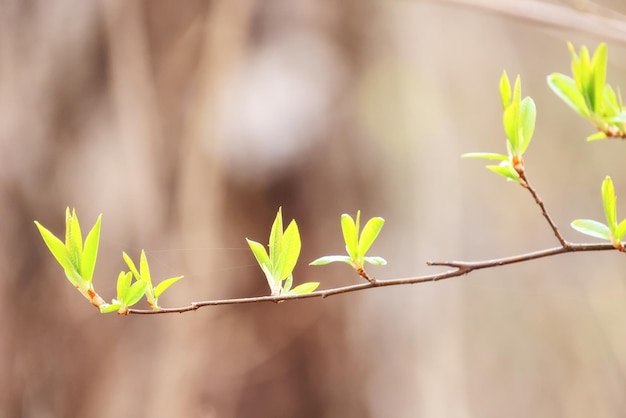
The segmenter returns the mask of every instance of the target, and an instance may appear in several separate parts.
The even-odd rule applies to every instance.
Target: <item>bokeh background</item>
[[[278,206],[300,225],[304,248],[295,281],[321,280],[323,288],[357,283],[360,279],[344,265],[309,268],[307,262],[319,256],[344,251],[338,219],[343,212],[385,217],[387,223],[371,253],[385,257],[390,265],[369,270],[379,278],[409,277],[442,270],[425,266],[427,260],[485,260],[555,246],[557,242],[527,192],[484,169],[482,161],[459,159],[465,151],[505,151],[498,83],[502,70],[522,76],[523,90],[538,103],[537,129],[526,159],[528,175],[568,240],[588,241],[567,226],[574,218],[603,218],[599,190],[604,175],[612,175],[619,196],[626,196],[625,144],[618,141],[584,142],[593,129],[550,92],[544,78],[553,71],[569,73],[568,41],[594,48],[603,40],[609,44],[608,82],[626,87],[626,7],[622,1],[470,1],[168,0],[43,1],[1,0],[0,15],[0,417],[621,417],[626,407],[626,283],[623,257],[614,252],[568,255],[485,271],[438,283],[372,290],[319,300],[206,308],[181,315],[133,316],[101,315],[71,287],[36,231],[33,219],[63,235],[65,207],[75,207],[85,229],[104,213],[95,285],[101,296],[113,298],[123,250],[136,259],[145,248],[156,280],[180,274],[187,276],[159,301],[165,306],[183,306],[192,301],[268,294],[265,280],[243,238],[265,242]]]

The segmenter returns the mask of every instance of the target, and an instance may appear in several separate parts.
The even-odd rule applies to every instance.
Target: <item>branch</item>
[[[194,311],[202,307],[211,306],[271,302],[278,303],[290,300],[314,298],[324,298],[336,295],[381,287],[414,284],[437,281],[465,275],[477,270],[493,268],[511,264],[521,263],[541,258],[576,252],[590,252],[616,250],[611,243],[593,244],[566,244],[562,246],[503,258],[481,261],[474,261],[426,262],[430,266],[447,266],[455,269],[442,273],[416,277],[381,280],[317,291],[300,295],[274,296],[268,296],[212,300],[193,302],[187,306],[175,308],[164,308],[158,311],[134,309],[129,309],[127,314],[140,314],[144,315],[178,313]]]
[[[434,3],[441,4],[445,3],[479,10],[490,13],[555,28],[571,30],[577,32],[586,32],[601,38],[626,43],[626,22],[615,18],[596,15],[585,11],[537,0],[511,1],[476,0],[426,0]],[[610,15],[619,15],[613,11]],[[595,4],[588,2],[591,7]],[[590,7],[592,13],[594,8]]]

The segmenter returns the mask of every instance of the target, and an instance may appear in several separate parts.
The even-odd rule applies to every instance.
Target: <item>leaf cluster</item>
[[[110,304],[101,310],[103,313],[116,311],[121,314],[126,314],[129,308],[136,304],[145,295],[148,305],[154,310],[159,310],[158,297],[172,285],[183,278],[183,276],[179,276],[166,279],[162,281],[155,287],[153,288],[148,261],[143,249],[140,256],[139,271],[130,257],[123,251],[123,258],[130,270],[129,272],[120,272],[117,282],[117,296]],[[134,277],[134,283],[131,282]]]
[[[588,137],[589,141],[615,137],[626,138],[626,112],[619,89],[617,92],[606,82],[606,75],[608,55],[606,44],[600,44],[591,58],[587,48],[583,46],[578,54],[571,43],[567,45],[572,56],[572,77],[558,73],[554,73],[548,76],[548,84],[555,94],[580,115],[589,120],[597,128],[599,132]]]
[[[96,307],[100,307],[104,302],[95,291],[92,282],[98,251],[102,214],[98,216],[97,221],[89,232],[83,244],[80,225],[75,210],[70,211],[69,206],[66,210],[66,226],[65,243],[37,221],[35,223],[43,239],[50,251],[57,261],[63,268],[67,278],[78,291]]]
[[[96,292],[93,285],[93,277],[98,251],[102,214],[98,216],[97,221],[88,234],[83,243],[79,221],[74,209],[70,212],[69,206],[66,210],[66,234],[64,243],[46,228],[36,221],[34,221],[44,241],[57,261],[63,268],[68,279],[80,292],[87,299],[103,313],[116,311],[121,314],[128,313],[128,308],[136,304],[144,295],[153,310],[160,310],[157,301],[159,296],[168,288],[184,276],[180,276],[164,280],[155,287],[152,286],[150,272],[145,252],[141,252],[140,267],[138,271],[128,254],[123,253],[123,257],[131,272],[121,272],[117,281],[117,296],[110,304],[105,302]],[[131,282],[134,276],[135,282]]]
[[[272,226],[269,241],[269,253],[261,243],[247,239],[246,240],[251,249],[267,280],[272,296],[301,294],[313,292],[319,285],[319,282],[310,282],[304,283],[292,289],[293,279],[293,272],[300,254],[301,248],[301,241],[299,231],[295,220],[292,220],[283,232],[282,208],[279,209]]]
[[[584,234],[609,241],[617,250],[624,251],[623,239],[626,234],[626,219],[618,223],[617,220],[616,198],[613,182],[608,175],[602,183],[601,192],[606,221],[606,224],[594,220],[584,219],[578,219],[573,221],[571,225],[574,229]]]
[[[323,265],[335,262],[343,262],[349,264],[357,271],[363,270],[365,262],[375,265],[386,265],[386,260],[381,257],[366,255],[372,245],[378,236],[385,222],[383,218],[379,217],[371,218],[365,225],[362,231],[360,231],[360,211],[357,211],[356,220],[348,214],[341,215],[341,226],[346,249],[348,255],[336,255],[324,256],[317,259],[310,263],[310,265]]]
[[[536,107],[534,101],[529,96],[522,99],[520,75],[517,76],[512,91],[509,79],[505,70],[502,75],[500,81],[500,91],[503,108],[503,124],[507,139],[507,155],[492,153],[468,153],[461,156],[467,158],[482,158],[501,161],[498,165],[488,165],[488,169],[510,180],[523,183],[524,161],[523,156],[533,136],[536,118]]]

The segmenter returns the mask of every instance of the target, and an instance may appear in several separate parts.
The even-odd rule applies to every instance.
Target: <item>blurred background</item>
[[[568,41],[594,49],[602,40],[609,44],[608,82],[626,87],[626,5],[621,1],[473,1],[185,0],[25,1],[1,0],[0,5],[0,357],[0,417],[621,417],[626,409],[626,285],[624,258],[615,252],[568,255],[490,270],[437,283],[372,290],[319,300],[206,308],[181,315],[133,316],[101,315],[71,287],[36,231],[33,219],[62,236],[65,207],[75,207],[85,230],[103,213],[102,235],[94,282],[98,292],[109,301],[114,296],[116,275],[123,269],[122,250],[136,259],[145,248],[155,281],[181,273],[186,276],[159,300],[164,307],[183,306],[198,300],[265,295],[269,289],[243,238],[266,242],[277,207],[282,206],[286,221],[297,219],[304,245],[294,282],[320,281],[323,289],[361,281],[346,265],[307,267],[318,256],[344,252],[338,217],[343,213],[385,217],[387,223],[371,254],[385,257],[390,265],[368,270],[379,278],[409,277],[444,270],[425,266],[426,260],[485,260],[558,245],[527,191],[485,170],[483,161],[459,159],[465,151],[505,152],[498,84],[502,71],[522,77],[524,94],[533,96],[539,110],[534,140],[526,156],[527,174],[567,239],[577,242],[588,241],[567,226],[575,218],[603,219],[599,188],[604,175],[612,175],[619,196],[626,196],[625,145],[619,141],[584,142],[593,129],[550,92],[544,79],[553,71],[570,73]]]

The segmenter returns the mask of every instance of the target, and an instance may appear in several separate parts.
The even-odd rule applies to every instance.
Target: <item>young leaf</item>
[[[281,290],[281,294],[289,294],[291,288],[293,283],[293,277],[292,275],[288,275],[285,280]]]
[[[261,265],[261,269],[266,277],[266,279],[270,288],[272,297],[281,293],[281,281],[276,277],[274,275],[267,265]]]
[[[549,86],[556,95],[562,99],[565,103],[582,116],[586,118],[590,115],[590,111],[587,106],[584,98],[577,86],[575,80],[565,75],[557,73],[553,73],[547,78]]]
[[[586,140],[590,142],[593,141],[604,139],[608,138],[607,137],[607,135],[603,132],[598,132],[596,133],[591,135],[586,138]]]
[[[126,273],[122,271],[118,276],[117,285],[117,299],[122,302],[126,299],[128,291],[130,287],[132,278],[132,273]]]
[[[38,222],[36,220],[35,223],[46,245],[59,264],[67,271],[75,271],[74,265],[72,264],[68,255],[68,251],[66,245],[50,231]]]
[[[500,90],[503,107],[504,110],[510,105],[511,99],[511,88],[509,80],[506,71],[503,71],[500,81]]]
[[[114,312],[118,311],[122,308],[122,304],[118,301],[114,299],[112,304],[105,303],[101,305],[100,305],[99,309],[102,314]]]
[[[608,175],[604,180],[602,184],[601,191],[603,203],[607,224],[607,225],[612,233],[617,226],[616,213],[616,198],[613,184],[611,179]]]
[[[142,249],[140,257],[140,272],[141,280],[146,281],[149,286],[150,290],[152,289],[151,275],[150,272],[149,267],[145,253],[146,252]]]
[[[385,222],[383,218],[379,217],[374,217],[369,220],[364,227],[361,233],[358,246],[358,255],[360,258],[365,256],[365,255],[379,234]]]
[[[615,239],[616,240],[621,242],[626,234],[626,220],[623,220],[617,227],[613,234]]]
[[[599,222],[592,220],[582,219],[578,219],[571,223],[572,228],[586,235],[610,241],[612,241],[611,236],[611,232],[609,228],[605,225]]]
[[[321,257],[308,264],[311,265],[316,265],[314,266],[324,265],[335,262],[344,262],[348,264],[351,264],[351,260],[350,256],[336,255],[330,255],[332,256],[327,256]]]
[[[387,262],[384,258],[376,256],[365,256],[367,257],[363,257],[363,260],[368,263],[374,265],[385,265],[388,263]]]
[[[599,45],[594,54],[591,65],[593,77],[593,105],[595,113],[601,113],[603,109],[604,100],[603,96],[606,79],[607,57],[608,56],[606,44],[603,43]]]
[[[123,258],[136,280],[141,280],[141,276],[134,263],[130,257],[124,251],[123,253]]]
[[[271,265],[269,257],[265,248],[263,245],[257,242],[250,240],[246,238],[246,240],[260,266],[266,266],[267,268],[271,268]]]
[[[69,207],[66,210],[66,221],[67,225],[66,234],[66,244],[71,261],[77,271],[81,274],[81,261],[83,249],[81,231],[78,219],[74,208],[70,214]]]
[[[516,170],[512,167],[511,163],[507,161],[504,161],[505,164],[495,165],[490,165],[486,167],[488,169],[510,180],[518,182],[520,181],[519,175]]]
[[[529,97],[527,97],[522,100],[520,109],[521,127],[520,127],[522,135],[518,150],[519,154],[523,154],[531,141],[534,132],[536,117],[536,109],[534,101]]]
[[[520,121],[520,107],[518,102],[514,99],[513,103],[504,111],[503,116],[503,124],[505,132],[511,147],[512,152],[517,155],[519,146]]]
[[[305,294],[310,293],[316,290],[320,283],[318,282],[308,282],[297,286],[288,293],[291,294]]]
[[[144,280],[140,280],[132,284],[128,290],[123,301],[123,304],[128,307],[135,305],[144,295],[148,287],[148,283]]]
[[[347,252],[353,260],[358,258],[358,230],[353,219],[350,215],[346,214],[341,214],[341,225]],[[358,210],[357,215],[357,220],[360,214]]]
[[[272,226],[270,234],[269,247],[269,259],[272,263],[271,268],[272,272],[276,272],[278,268],[277,264],[281,259],[280,255],[281,253],[281,245],[283,238],[282,208],[280,206]]]
[[[500,160],[504,161],[508,160],[509,157],[505,155],[494,153],[482,153],[476,152],[478,153],[466,153],[461,155],[461,158],[480,158],[494,160]]]
[[[172,285],[183,278],[185,277],[183,276],[179,276],[177,277],[169,278],[162,281],[154,288],[154,294],[155,298],[159,298],[162,293],[166,290]]]
[[[291,274],[297,262],[301,249],[301,242],[298,228],[295,220],[292,220],[284,232],[282,241],[280,244],[281,252],[275,255],[280,259],[276,263],[277,267],[276,276],[279,280],[283,280]]]
[[[81,275],[84,280],[91,282],[93,277],[98,252],[101,223],[102,213],[98,217],[96,222],[88,234],[85,241],[81,265]]]

